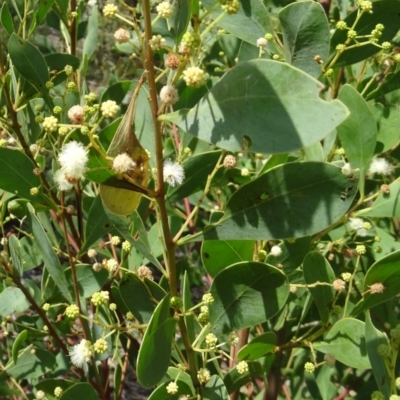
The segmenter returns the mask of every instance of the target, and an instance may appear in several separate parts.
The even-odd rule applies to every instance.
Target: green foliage
[[[278,399],[391,398],[398,395],[400,325],[398,319],[400,283],[399,260],[399,103],[400,97],[399,2],[391,0],[340,2],[233,0],[120,1],[6,0],[0,6],[0,343],[1,353],[0,398],[114,400],[124,399],[132,375],[150,400],[183,399],[236,400],[271,398]]]

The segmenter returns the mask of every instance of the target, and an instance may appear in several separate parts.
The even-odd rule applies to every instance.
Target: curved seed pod
[[[113,158],[120,154],[127,153],[133,160],[136,164],[133,170],[126,174],[133,181],[143,187],[147,186],[149,177],[148,164],[148,155],[139,142],[135,135],[133,125],[137,95],[134,93],[127,110],[114,136],[107,152],[107,155]],[[142,195],[139,191],[135,191],[134,183],[131,190],[123,189],[100,184],[100,195],[105,206],[112,212],[118,215],[126,215],[130,214],[138,207]],[[140,88],[140,81],[137,87]]]

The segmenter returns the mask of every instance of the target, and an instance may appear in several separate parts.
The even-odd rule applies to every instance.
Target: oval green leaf
[[[356,193],[356,184],[341,173],[340,169],[330,164],[314,162],[293,162],[272,169],[237,190],[229,200],[226,206],[224,215],[219,222],[205,228],[203,235],[205,239],[216,240],[257,240],[291,238],[308,236],[323,230],[339,219],[347,212]]]
[[[29,308],[31,304],[27,300],[23,292],[19,288],[13,287],[6,287],[0,294],[0,316],[6,317],[16,312],[23,312]]]
[[[319,252],[315,251],[307,254],[303,262],[303,275],[306,283],[310,285],[318,282],[332,284],[335,279],[335,275],[328,261]],[[314,300],[319,312],[322,322],[328,322],[330,315],[330,310],[335,294],[334,290],[332,286],[322,285],[308,288]]]
[[[68,289],[68,283],[64,273],[64,269],[61,265],[60,261],[55,252],[51,244],[44,228],[35,213],[35,211],[32,206],[28,203],[29,216],[28,217],[34,238],[38,246],[41,250],[45,266],[54,282],[65,299],[72,302],[72,299]]]
[[[277,335],[273,332],[267,332],[255,337],[251,342],[241,348],[236,356],[240,360],[255,360],[269,353],[274,353],[276,348],[277,340]]]
[[[290,4],[282,9],[279,14],[279,19],[281,23],[283,37],[286,62],[304,71],[315,78],[318,78],[321,74],[321,66],[314,60],[315,56],[320,56],[322,60],[327,60],[329,53],[330,34],[328,21],[324,10],[320,4],[312,1],[307,1],[303,2]]]
[[[230,69],[199,103],[190,110],[184,110],[162,116],[158,119],[175,123],[183,130],[205,141],[229,151],[241,151],[245,150],[264,153],[283,153],[307,147],[321,140],[346,118],[348,114],[346,107],[338,100],[328,102],[320,99],[321,84],[304,72],[284,63],[270,60],[253,60],[241,63]]]
[[[365,322],[351,318],[344,318],[335,323],[331,330],[327,334],[323,342],[314,343],[314,349],[315,349],[325,354],[331,354],[339,361],[347,366],[363,370],[371,368],[367,354],[365,334]]]
[[[122,282],[119,287],[121,297],[129,310],[141,324],[148,323],[157,305],[157,302],[161,300],[165,295],[164,290],[154,282],[147,280],[143,281],[135,275],[130,275],[129,278]]]
[[[28,41],[23,39],[14,33],[13,33],[10,38],[8,45],[8,49],[10,57],[15,67],[22,76],[31,83],[35,85],[41,92],[47,92],[46,85],[45,87],[46,82],[50,80],[48,69],[46,62],[39,50]]]
[[[217,376],[213,375],[209,381],[207,382],[205,386],[200,388],[200,392],[202,400],[229,400],[229,394],[225,385],[223,381]]]
[[[254,241],[237,240],[229,241],[219,240],[221,241],[204,241],[202,245],[201,252],[202,261],[204,266],[211,277],[214,277],[225,268],[233,264],[244,261],[253,261]]]
[[[78,399],[93,400],[98,400],[98,396],[95,390],[92,386],[91,384],[87,383],[83,382],[85,383],[78,383],[72,386],[63,392],[60,398],[60,400],[74,400]]]
[[[167,371],[170,361],[172,349],[172,343],[175,331],[176,320],[171,316],[169,304],[171,296],[167,295],[158,305],[146,329],[140,349],[138,354],[136,371],[138,380],[144,387],[152,387],[159,383]]]
[[[214,298],[214,302],[210,307],[210,323],[214,332],[219,333],[228,333],[235,330],[253,326],[266,321],[280,311],[285,304],[289,294],[289,285],[286,276],[278,269],[268,265],[256,262],[242,262],[233,265],[220,272],[215,278],[211,286],[210,291]]]
[[[56,365],[56,359],[54,355],[48,351],[39,348],[35,348],[35,352],[31,352],[32,347],[27,347],[18,354],[18,365],[11,361],[6,365],[5,369],[9,375],[16,379],[22,379],[27,378],[32,379],[40,377],[54,369]]]
[[[23,152],[2,147],[0,149],[0,188],[4,190],[37,203],[42,196],[40,188],[39,190],[39,194],[35,196],[31,195],[30,190],[34,187],[40,187],[41,185],[40,178],[34,174],[35,165]]]
[[[379,195],[370,208],[368,208],[359,212],[358,215],[362,216],[371,217],[378,217],[380,218],[387,217],[391,218],[400,216],[400,204],[399,200],[400,192],[400,181],[398,180],[389,185],[389,193],[380,193]]]
[[[23,342],[27,339],[28,335],[28,331],[26,329],[22,331],[21,331],[15,340],[12,347],[12,358],[15,366],[17,364],[18,360],[18,354],[22,346]]]
[[[378,354],[378,346],[382,344],[388,346],[390,349],[390,343],[386,334],[376,329],[371,320],[370,312],[366,313],[365,331],[365,335],[368,355],[373,372],[378,388],[378,390],[384,394],[385,398],[389,398],[391,394],[391,381],[384,358]]]
[[[352,311],[352,315],[355,316],[361,312],[367,310],[396,296],[400,293],[400,270],[399,266],[400,258],[400,251],[396,251],[374,263],[367,272],[364,279],[363,288],[364,295],[362,300],[359,301]],[[376,284],[383,284],[383,293],[371,293],[370,286]]]
[[[338,136],[345,151],[352,168],[358,168],[363,169],[368,166],[374,153],[376,143],[377,131],[377,125],[374,117],[366,102],[360,94],[351,86],[347,84],[341,88],[339,95],[339,99],[347,106],[350,111],[350,115],[337,129]]]

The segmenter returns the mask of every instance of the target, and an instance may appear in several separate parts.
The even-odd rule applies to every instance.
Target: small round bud
[[[178,391],[179,387],[178,386],[175,382],[170,382],[166,387],[166,389],[167,393],[171,395],[175,395]]]
[[[91,297],[91,301],[93,304],[94,305],[98,307],[99,306],[108,302],[109,300],[109,293],[106,291],[100,291],[102,292],[97,292],[92,295]]]
[[[66,88],[67,86],[67,92],[73,93],[78,91],[77,86],[75,82],[68,82]]]
[[[272,41],[274,38],[274,36],[270,33],[266,33],[264,36],[267,41]]]
[[[46,88],[48,89],[52,89],[54,87],[54,83],[51,81],[47,81],[45,84]]]
[[[387,357],[387,358],[390,357],[391,353],[391,351],[390,347],[386,344],[382,343],[377,346],[377,353],[379,356],[384,358]]]
[[[249,176],[249,172],[248,168],[242,168],[241,171],[241,176],[245,177]]]
[[[205,305],[211,305],[214,301],[214,299],[211,293],[207,293],[202,296],[202,300]]]
[[[314,364],[310,362],[306,362],[304,366],[305,371],[309,373],[313,373],[315,370],[315,366]]]
[[[347,29],[347,25],[345,21],[338,21],[336,25],[336,28],[340,30],[343,30]]]
[[[117,246],[115,245],[119,245],[121,242],[121,240],[119,236],[112,236],[111,240],[110,241],[111,244]]]
[[[106,4],[103,9],[103,15],[107,18],[114,18],[118,11],[118,7],[116,5],[112,4]]]
[[[387,42],[383,42],[382,45],[381,44],[383,50],[390,50],[392,46],[391,43],[386,41]]]
[[[109,308],[111,311],[116,311],[117,307],[118,306],[114,303],[110,303]]]
[[[366,247],[363,245],[358,245],[357,244],[356,249],[357,254],[362,255],[366,253]]]
[[[198,370],[198,372],[197,376],[200,383],[206,383],[210,380],[211,376],[210,372],[209,370],[205,368],[202,368]]]
[[[63,391],[64,390],[60,387],[58,386],[54,389],[54,393],[55,397],[59,398],[61,395]]]
[[[36,104],[34,107],[35,111],[39,112],[43,109],[43,105],[41,104]]]
[[[181,298],[177,296],[173,296],[170,300],[170,306],[173,308],[179,309],[182,308],[183,304],[182,300]]]
[[[56,114],[60,114],[62,112],[62,108],[59,106],[55,106],[53,109],[53,113]]]
[[[160,35],[153,35],[152,39],[149,40],[149,44],[152,50],[154,51],[160,49],[165,43],[166,42],[164,38]]]
[[[113,258],[106,261],[106,267],[110,274],[114,273],[117,270],[118,266],[118,262],[114,259]]]
[[[168,1],[164,1],[157,5],[156,10],[158,14],[161,18],[170,18],[172,15],[174,10],[174,6]]]
[[[102,354],[106,352],[108,347],[106,340],[101,338],[96,341],[93,346],[94,351],[99,354]]]
[[[124,241],[122,244],[122,248],[125,252],[129,252],[131,250],[132,246],[130,242],[128,241]]]
[[[259,261],[264,261],[267,257],[267,252],[265,250],[261,249],[259,250],[258,251],[257,256]]]
[[[39,189],[36,187],[34,187],[30,189],[30,194],[33,196],[37,196],[39,193]]]
[[[324,355],[324,360],[326,364],[330,366],[334,366],[336,361],[336,359],[334,355],[328,353]]]
[[[47,132],[55,132],[57,129],[58,119],[53,116],[48,117],[44,118],[43,125],[42,123],[43,129]]]
[[[65,127],[61,126],[60,128],[59,126],[58,132],[60,136],[64,136],[70,132],[68,131],[70,131],[68,127]]]
[[[390,186],[386,184],[382,184],[380,188],[381,193],[385,194],[389,194],[390,192]]]
[[[115,101],[111,100],[107,100],[101,104],[101,112],[103,117],[108,118],[114,118],[117,114],[120,108]]]
[[[211,333],[210,333],[208,334],[207,334],[205,339],[206,347],[209,348],[214,348],[216,345],[218,341],[218,340],[215,334]]]
[[[248,362],[244,361],[245,360],[241,361],[237,364],[236,368],[239,374],[241,374],[241,375],[249,372]]]
[[[325,76],[329,77],[333,75],[333,69],[331,68],[327,70],[326,70],[324,74]]]
[[[67,76],[71,76],[72,75],[74,71],[72,66],[70,65],[66,65],[64,68],[64,72],[65,72]]]
[[[357,36],[357,32],[355,30],[351,29],[347,32],[347,37],[350,39],[355,39]]]
[[[76,208],[72,205],[68,205],[66,208],[66,212],[69,214],[73,215],[76,214]]]
[[[183,78],[187,86],[195,87],[199,87],[204,85],[206,80],[206,75],[204,71],[200,68],[196,67],[188,67],[183,73]]]
[[[221,5],[222,10],[226,12],[229,15],[235,14],[239,11],[240,7],[240,2],[237,0],[224,0],[224,4]]]
[[[49,303],[45,303],[44,305],[43,303],[42,309],[46,312],[50,309],[50,305]]]
[[[339,51],[341,51],[345,49],[346,46],[343,44],[339,44],[336,46],[336,50]]]
[[[343,279],[345,282],[349,282],[351,278],[351,273],[342,273],[341,275]]]
[[[373,392],[372,392],[371,396],[371,400],[385,400],[385,396],[379,391],[375,391]]]
[[[70,319],[72,319],[74,320],[79,316],[80,312],[78,306],[74,304],[73,304],[69,306],[68,306],[65,311],[65,315]]]

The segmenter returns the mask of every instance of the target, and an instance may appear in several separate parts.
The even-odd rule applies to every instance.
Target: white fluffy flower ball
[[[393,170],[393,167],[386,159],[382,158],[374,158],[370,166],[369,172],[372,174],[377,173],[377,174],[386,175],[390,175]]]
[[[282,250],[281,247],[277,246],[274,246],[271,248],[270,255],[277,257],[281,255],[282,254]]]
[[[58,160],[67,178],[75,180],[80,179],[83,175],[86,170],[86,165],[88,161],[88,152],[82,143],[74,141],[71,141],[63,146],[59,155]]]
[[[163,169],[164,181],[168,183],[172,186],[174,186],[178,185],[182,183],[185,177],[184,170],[182,166],[178,163],[172,161],[168,159],[164,163]]]
[[[64,170],[60,169],[56,171],[56,172],[54,175],[54,181],[56,184],[58,188],[58,190],[62,191],[66,191],[72,189],[73,185],[68,181],[66,176]]]
[[[90,341],[83,339],[82,339],[80,343],[76,345],[70,350],[69,354],[71,358],[71,362],[77,367],[81,368],[87,364],[90,360],[93,354],[93,349]]]

